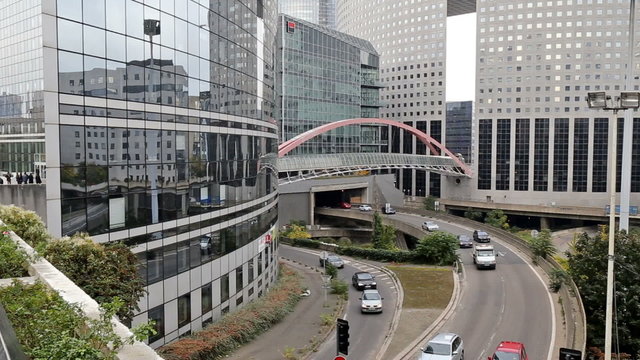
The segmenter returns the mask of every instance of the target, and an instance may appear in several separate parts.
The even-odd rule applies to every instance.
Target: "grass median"
[[[403,289],[404,295],[402,310],[397,329],[383,359],[391,359],[405,348],[432,324],[448,304],[453,293],[454,281],[451,267],[418,266],[414,265],[388,265],[387,268],[395,273],[399,280]]]

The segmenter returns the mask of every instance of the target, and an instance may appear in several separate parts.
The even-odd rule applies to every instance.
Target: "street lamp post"
[[[615,252],[615,228],[616,194],[617,150],[617,113],[619,110],[636,109],[640,106],[640,93],[634,92],[622,92],[619,97],[613,99],[604,92],[589,92],[587,98],[588,106],[595,109],[612,110],[613,114],[609,122],[610,142],[610,152],[609,150],[610,162],[609,169],[610,173],[609,188],[610,194],[609,217],[608,259],[607,274],[605,334],[605,360],[611,360],[611,348],[613,309],[614,254]]]
[[[622,160],[620,206],[620,230],[624,230],[628,231],[629,227],[629,215],[631,176],[632,149],[633,133],[633,115],[631,111],[625,112],[624,121]],[[635,30],[635,0],[630,0],[629,22],[628,35],[628,55],[626,71],[625,91],[633,91],[634,54],[635,40],[634,42]]]

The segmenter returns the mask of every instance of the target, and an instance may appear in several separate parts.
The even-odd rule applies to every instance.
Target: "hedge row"
[[[296,272],[280,263],[280,274],[278,282],[265,296],[254,301],[245,307],[227,315],[215,323],[192,335],[178,340],[157,350],[166,360],[179,360],[196,359],[209,360],[218,359],[230,353],[237,348],[265,332],[291,312],[299,300],[302,291],[301,278]]]
[[[350,256],[364,259],[387,262],[419,263],[423,260],[421,256],[414,251],[398,250],[387,250],[371,248],[364,248],[349,246],[335,246],[335,252],[341,255]],[[316,248],[320,248],[324,245],[320,241],[308,239],[287,239],[285,242],[297,247]]]

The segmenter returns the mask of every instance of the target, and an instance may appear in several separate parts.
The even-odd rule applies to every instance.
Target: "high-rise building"
[[[278,3],[279,13],[283,13],[290,16],[306,21],[333,29],[336,29],[336,0],[280,0]]]
[[[604,91],[616,97],[624,87],[628,52],[629,2],[613,1],[605,4],[593,1],[571,0],[550,2],[502,1],[478,1],[478,20],[475,133],[477,138],[474,166],[477,176],[469,185],[474,190],[465,195],[463,199],[481,202],[516,203],[524,205],[593,207],[603,209],[609,200],[609,156],[609,123],[612,113],[588,108],[585,98],[589,91]],[[632,205],[637,204],[640,180],[640,120],[634,118],[631,179]],[[617,187],[620,189],[623,127],[621,112],[618,118]],[[639,89],[638,69],[634,66],[633,92]],[[450,191],[451,198],[460,199],[458,191]]]
[[[277,81],[278,91],[277,106],[282,143],[298,135],[316,127],[339,120],[365,117],[374,118],[379,117],[379,93],[381,86],[378,76],[378,54],[369,42],[316,24],[281,14],[278,30],[278,46],[277,61],[279,69]],[[296,148],[293,153],[313,153],[379,152],[386,147],[380,127],[376,125],[351,125],[319,135]]]
[[[381,116],[407,124],[427,133],[439,141],[443,140],[444,123],[446,119],[445,89],[446,69],[446,18],[450,9],[452,15],[475,11],[475,3],[468,1],[456,1],[456,7],[448,5],[447,0],[399,2],[392,0],[369,1],[365,0],[338,0],[336,7],[337,29],[370,41],[380,54],[381,80],[385,86],[381,93],[381,101],[387,104],[387,108],[381,109]],[[397,185],[405,194],[441,196],[440,175],[419,170],[404,169],[397,171]],[[416,141],[412,135],[397,128],[390,128],[390,153],[427,154],[425,145]]]
[[[274,116],[274,59],[277,10],[273,1],[243,1],[227,2],[103,0],[11,0],[2,3],[0,14],[0,67],[0,160],[4,171],[34,171],[36,159],[46,158],[46,191],[40,191],[47,204],[40,211],[46,217],[48,229],[56,237],[81,231],[88,232],[96,242],[124,241],[138,255],[148,294],[139,301],[140,310],[133,319],[133,325],[155,319],[158,333],[149,340],[154,348],[191,332],[262,295],[277,277],[277,245],[271,238],[277,222],[277,174],[259,167],[260,157],[275,154],[277,147],[277,126]]]
[[[472,124],[473,114],[472,101],[446,102],[446,137],[444,143],[447,148],[454,154],[458,154],[468,163],[472,161],[472,145],[473,141],[472,134]]]

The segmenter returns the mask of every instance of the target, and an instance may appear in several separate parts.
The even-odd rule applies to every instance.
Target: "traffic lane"
[[[349,300],[346,306],[346,312],[345,319],[349,321],[350,335],[349,357],[355,359],[368,359],[375,358],[376,353],[380,350],[392,321],[397,305],[397,291],[392,280],[384,273],[365,263],[355,262],[344,258],[346,267],[338,270],[338,277],[349,285]],[[359,298],[363,292],[352,287],[351,278],[356,271],[367,271],[374,275],[380,293],[383,298],[383,312],[378,314],[361,314]],[[319,266],[319,252],[282,245],[279,249],[279,255],[311,266]],[[316,359],[329,359],[334,357],[336,352],[336,345],[335,330],[311,358]]]
[[[498,241],[491,241],[498,254],[496,270],[478,270],[473,263],[471,249],[459,249],[464,268],[464,273],[461,299],[455,313],[440,331],[450,331],[461,335],[465,343],[465,356],[474,359],[484,359],[491,354],[500,341],[507,340],[523,342],[532,359],[545,359],[552,342],[553,314],[548,297],[548,291],[544,283],[540,281],[535,272],[524,260]],[[434,220],[442,230],[456,235],[463,234],[471,235],[469,230],[446,222]],[[405,214],[399,214],[402,220],[417,226],[428,218],[422,216]]]

